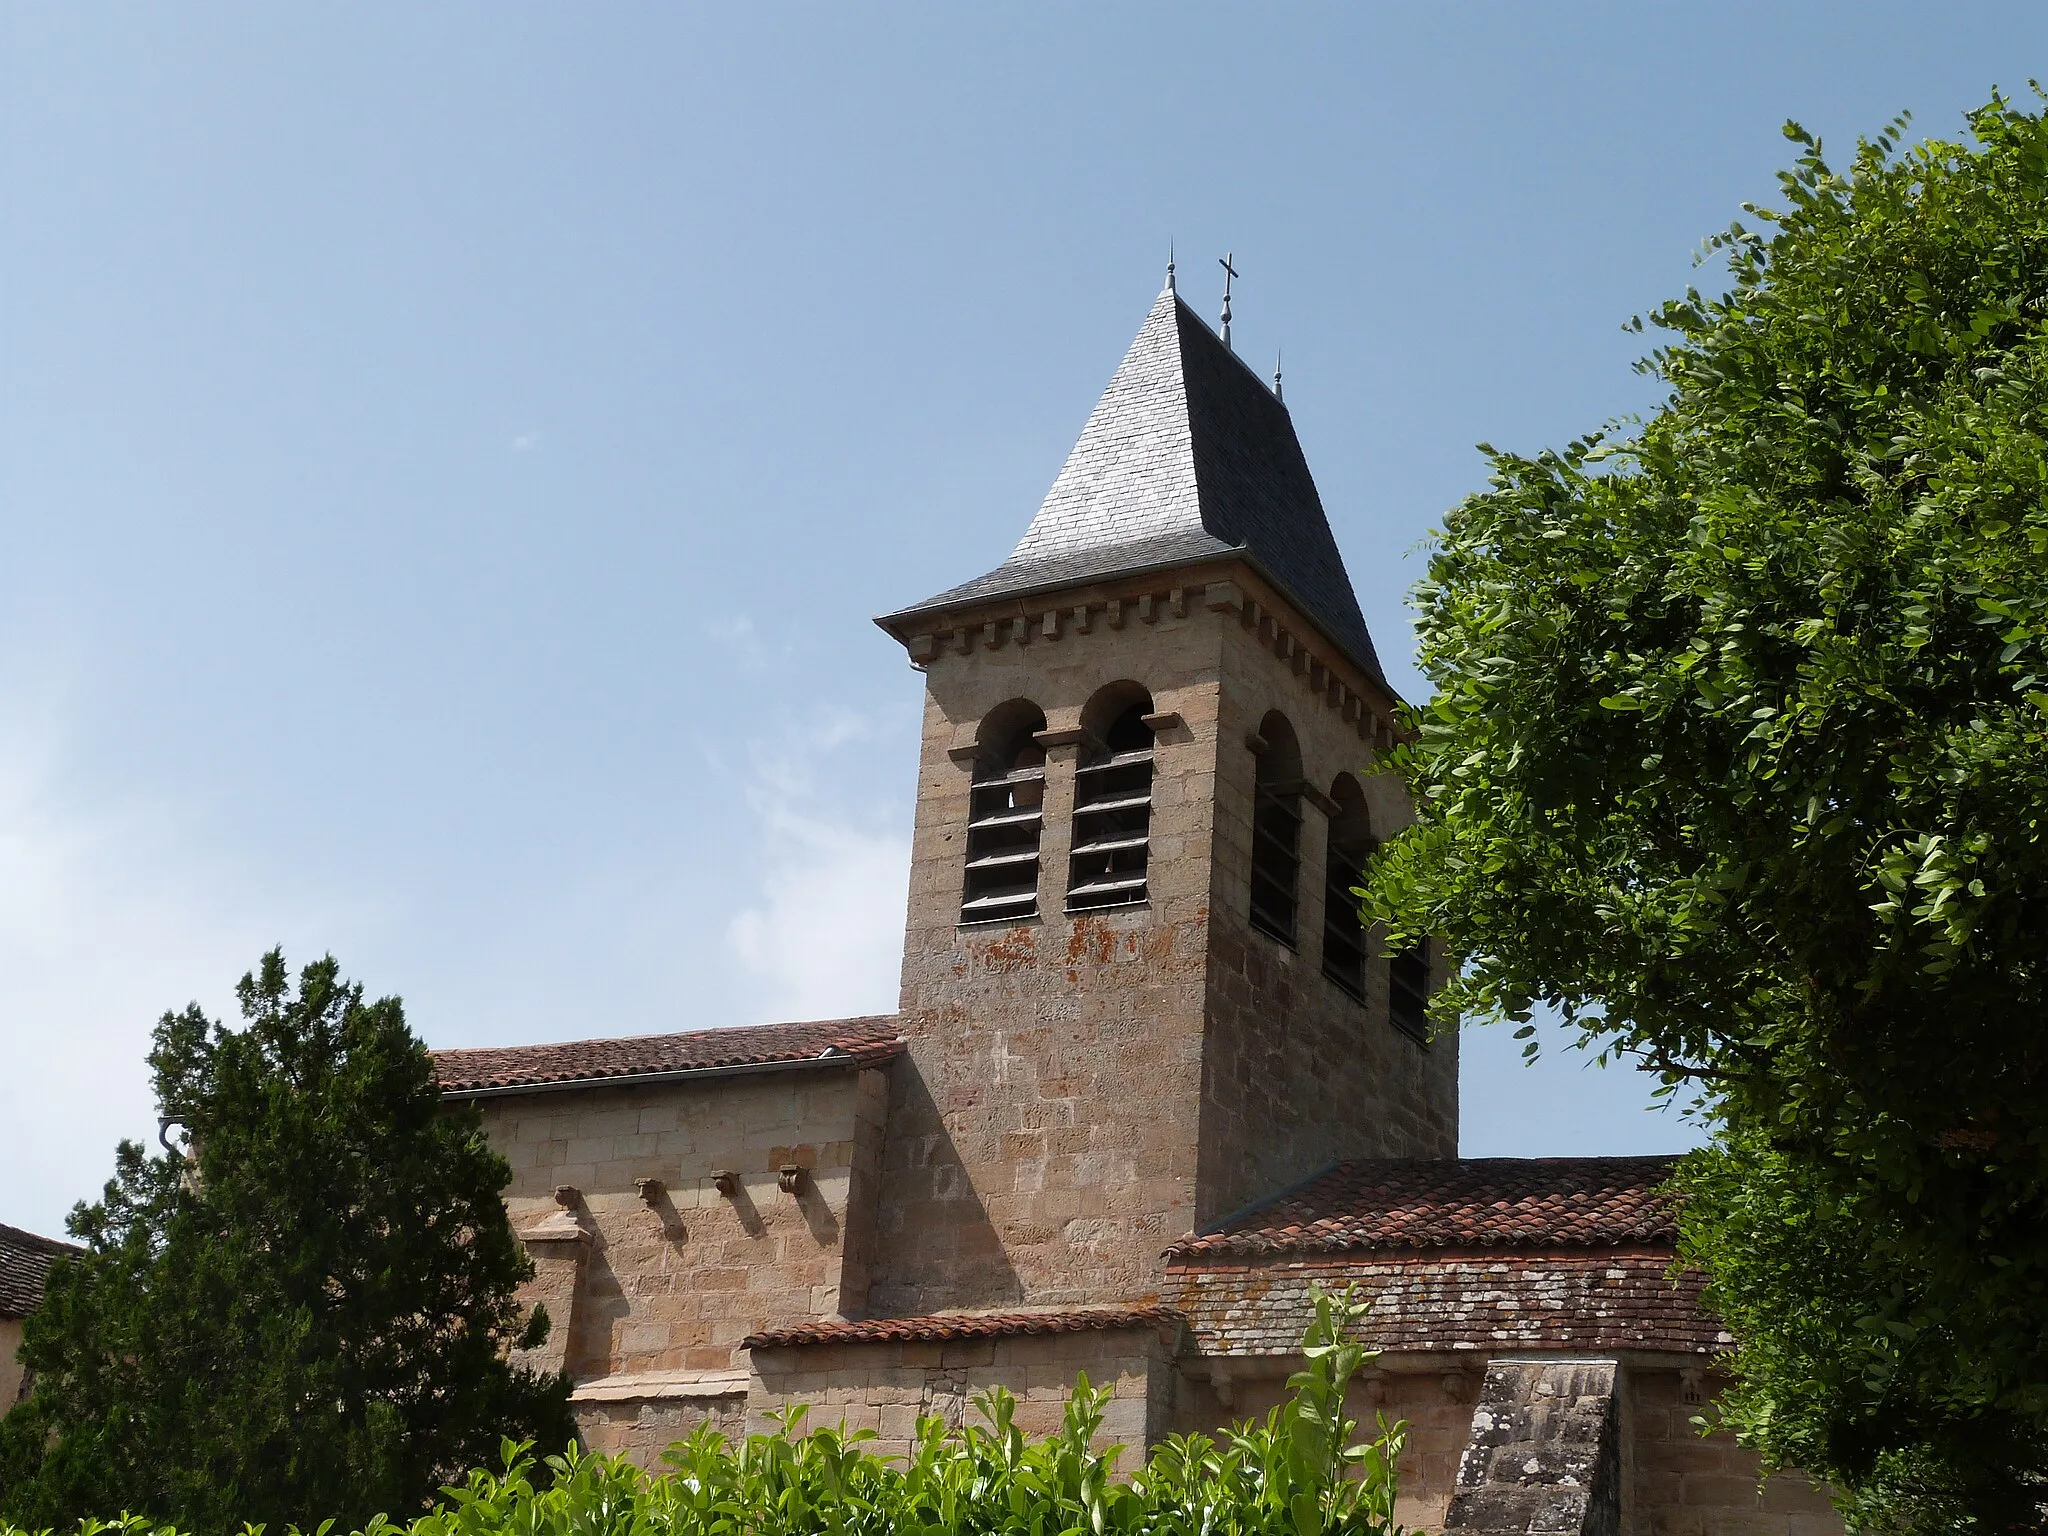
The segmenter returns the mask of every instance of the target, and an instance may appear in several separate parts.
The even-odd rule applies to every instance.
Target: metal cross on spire
[[[1234,253],[1228,253],[1219,262],[1226,274],[1226,279],[1221,319],[1220,337],[1227,349],[1232,347],[1231,329],[1232,319],[1232,283],[1237,274],[1233,266]]]

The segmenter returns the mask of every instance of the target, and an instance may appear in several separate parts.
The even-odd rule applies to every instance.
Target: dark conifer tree
[[[476,1109],[442,1103],[425,1046],[408,1030],[398,998],[366,1002],[329,957],[305,968],[294,991],[279,950],[238,986],[245,1027],[230,1031],[193,1006],[158,1023],[150,1058],[168,1149],[157,1156],[124,1141],[100,1202],[74,1210],[69,1227],[87,1251],[53,1268],[43,1309],[28,1322],[22,1356],[36,1383],[30,1399],[0,1424],[0,1510],[31,1528],[131,1509],[205,1533],[338,1519],[347,1529],[382,1511],[403,1519],[469,1466],[494,1460],[504,1436],[560,1446],[571,1436],[566,1380],[512,1366],[507,1348],[541,1342],[545,1314],[523,1322],[514,1289],[531,1271],[500,1203],[510,1168],[487,1144]]]

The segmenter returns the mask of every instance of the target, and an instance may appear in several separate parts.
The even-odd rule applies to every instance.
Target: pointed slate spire
[[[1246,556],[1378,682],[1384,676],[1287,410],[1268,385],[1226,347],[1169,287],[1161,292],[1035,517],[1009,558],[995,570],[891,618],[993,598],[1022,594],[1236,553]]]

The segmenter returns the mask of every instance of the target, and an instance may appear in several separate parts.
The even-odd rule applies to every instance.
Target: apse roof
[[[1203,1233],[1185,1238],[1168,1252],[1180,1264],[1273,1255],[1446,1248],[1561,1248],[1673,1243],[1676,1207],[1665,1186],[1677,1162],[1669,1156],[1362,1160],[1342,1162]]]
[[[890,617],[895,618],[1233,553],[1244,555],[1377,682],[1385,679],[1288,411],[1280,398],[1169,289],[1160,294],[1043,503],[1012,554],[997,569]]]

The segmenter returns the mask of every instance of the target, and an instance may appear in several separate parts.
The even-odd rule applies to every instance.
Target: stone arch
[[[1038,914],[1039,842],[1042,836],[1045,750],[1036,737],[1046,729],[1044,711],[1030,699],[1012,698],[985,713],[977,728],[974,776],[970,792],[961,922],[1015,922]]]
[[[1250,902],[1251,925],[1292,948],[1296,944],[1302,787],[1301,753],[1298,738],[1286,716],[1274,709],[1262,718],[1253,744],[1258,756],[1255,771]]]
[[[1150,693],[1140,684],[1126,680],[1107,684],[1093,694],[1081,712],[1082,748],[1077,765],[1067,900],[1068,911],[1141,904],[1148,899],[1150,813],[1154,766],[1154,733],[1146,718],[1154,712]]]

